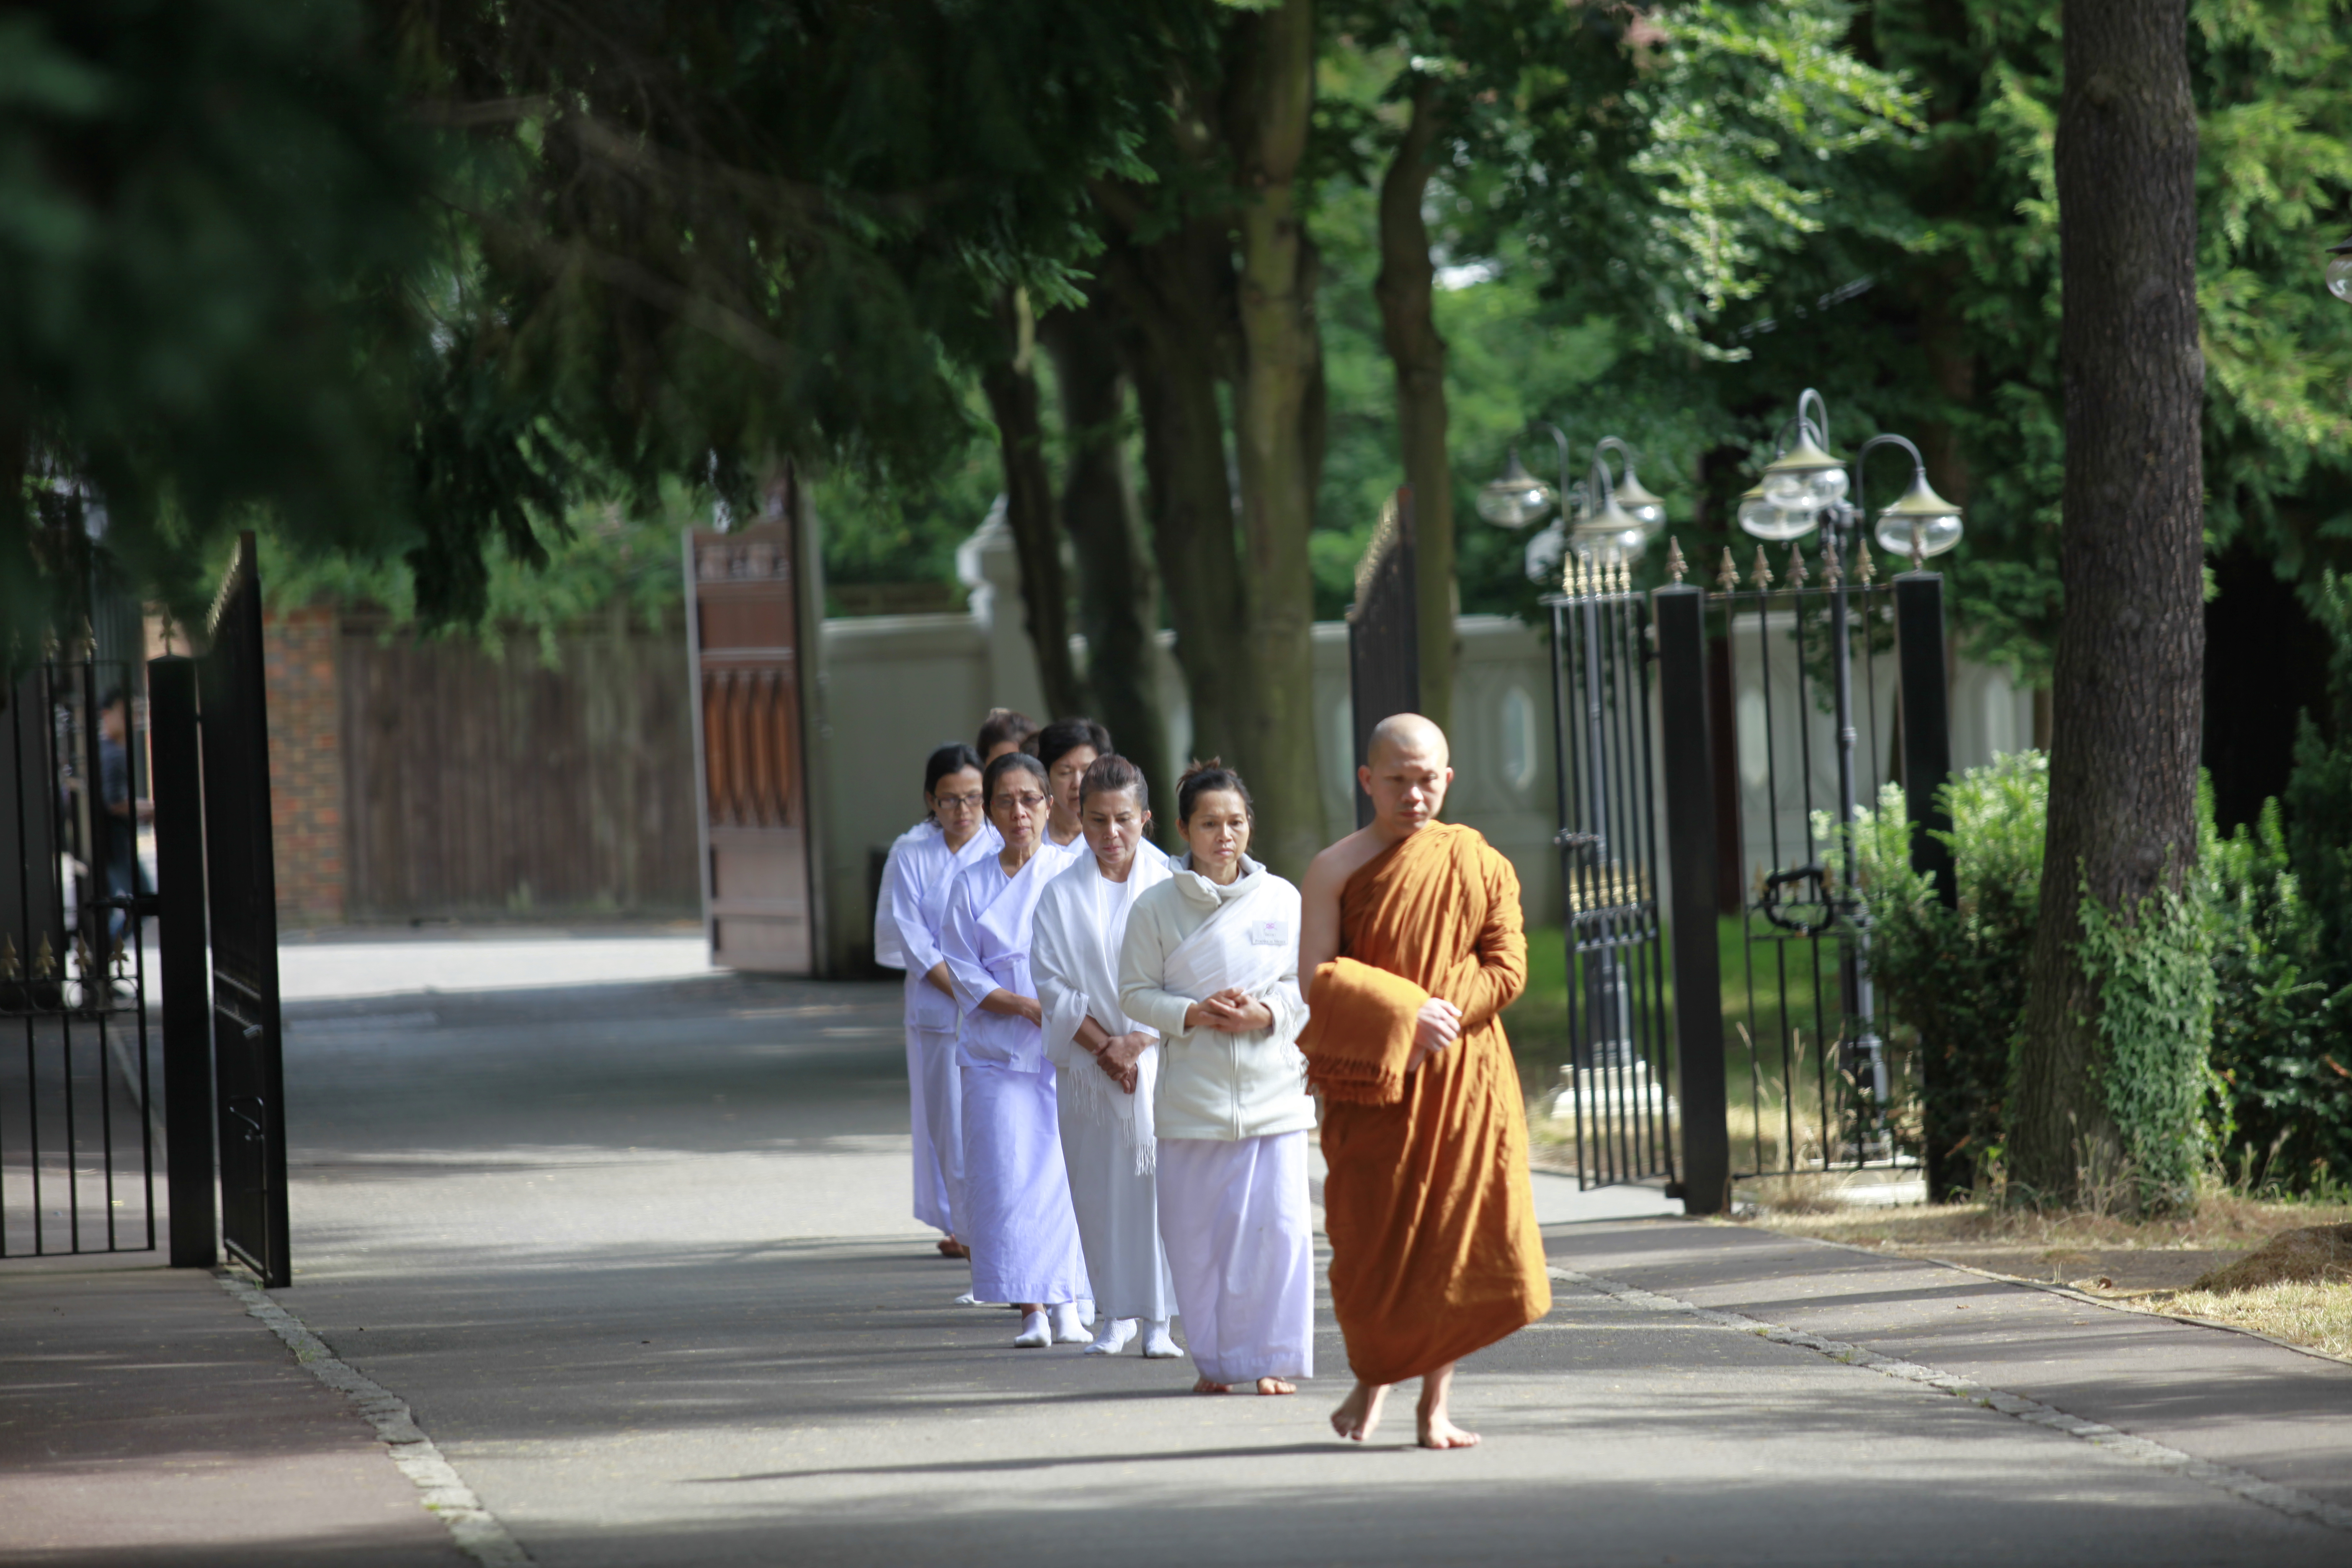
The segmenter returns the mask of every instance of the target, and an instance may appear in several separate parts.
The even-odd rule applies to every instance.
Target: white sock
[[[1170,1331],[1170,1320],[1163,1319],[1150,1321],[1146,1328],[1141,1347],[1141,1355],[1155,1359],[1176,1359],[1182,1355],[1182,1351],[1173,1341]]]
[[[1013,1342],[1015,1348],[1043,1348],[1053,1342],[1055,1337],[1048,1322],[1048,1314],[1044,1311],[1033,1311],[1024,1314],[1021,1332]]]
[[[1134,1335],[1137,1329],[1137,1321],[1133,1319],[1112,1319],[1104,1315],[1092,1343],[1088,1345],[1085,1354],[1116,1355]]]
[[[1065,1302],[1049,1307],[1054,1342],[1059,1343],[1085,1343],[1088,1339],[1076,1304]]]

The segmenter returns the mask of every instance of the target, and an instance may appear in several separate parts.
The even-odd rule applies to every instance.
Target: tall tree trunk
[[[1311,0],[1284,0],[1277,7],[1242,18],[1234,145],[1239,179],[1240,322],[1244,359],[1234,401],[1245,566],[1243,586],[1260,689],[1241,758],[1256,799],[1256,852],[1276,872],[1297,879],[1324,841],[1312,694],[1312,584],[1307,543],[1315,500],[1314,438],[1319,427],[1319,348],[1312,301],[1313,261],[1297,202],[1297,180],[1307,145],[1314,91],[1315,32]]]
[[[1061,505],[1064,525],[1076,548],[1078,568],[1077,619],[1089,648],[1087,679],[1096,700],[1095,714],[1110,731],[1119,752],[1140,767],[1156,799],[1170,801],[1164,724],[1153,688],[1153,639],[1158,625],[1158,593],[1139,532],[1121,445],[1127,386],[1113,304],[1099,293],[1084,310],[1055,312],[1040,323],[1042,337],[1055,359],[1068,448]]]
[[[1417,636],[1422,712],[1443,728],[1449,726],[1456,638],[1455,550],[1445,384],[1446,346],[1433,321],[1433,270],[1422,205],[1432,171],[1430,153],[1439,127],[1433,80],[1417,75],[1411,100],[1411,121],[1381,184],[1378,227],[1381,264],[1374,289],[1395,378],[1398,431],[1407,483],[1414,493]]]
[[[1217,392],[1234,334],[1230,245],[1223,224],[1200,219],[1139,246],[1113,235],[1103,274],[1122,308],[1128,361],[1140,414],[1151,542],[1176,638],[1176,655],[1185,677],[1192,720],[1192,754],[1239,762],[1259,686],[1247,637],[1234,498]],[[1104,192],[1106,210],[1128,211],[1116,191]]]
[[[2185,0],[2067,0],[2063,9],[2064,85],[2055,153],[2061,228],[2066,447],[2060,573],[2064,596],[2052,695],[2053,744],[2045,863],[2010,1143],[2012,1178],[2042,1195],[2076,1198],[2081,1157],[2112,1161],[2118,1132],[2100,1082],[2098,1000],[2080,957],[2084,896],[2128,918],[2145,896],[2180,884],[2194,858],[2202,652],[2201,370],[2195,292],[2197,126],[2188,75]]]
[[[1085,685],[1078,676],[1069,647],[1066,587],[1061,563],[1051,479],[1045,457],[1038,390],[1034,373],[1034,326],[1024,297],[1011,293],[999,306],[1007,354],[983,367],[981,380],[999,431],[1008,525],[1014,540],[1020,571],[1027,631],[1036,653],[1041,685],[1050,718],[1082,713],[1087,708]]]

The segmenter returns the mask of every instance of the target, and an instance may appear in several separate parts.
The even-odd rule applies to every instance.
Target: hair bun
[[[1180,787],[1196,776],[1206,773],[1225,771],[1220,757],[1213,756],[1207,760],[1193,759],[1179,776],[1178,783]]]

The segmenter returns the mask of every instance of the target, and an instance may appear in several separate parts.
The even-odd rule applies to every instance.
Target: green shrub
[[[2217,989],[2210,1059],[2215,1083],[2214,1140],[2226,1174],[2244,1188],[2303,1191],[2352,1180],[2352,984],[2339,981],[2342,948],[2331,947],[2317,910],[2302,895],[2277,802],[2271,802],[2259,821],[2206,847],[2217,931],[2213,965]]]
[[[1910,866],[1910,827],[1900,786],[1887,785],[1877,811],[1857,824],[1858,873],[1873,927],[1871,972],[1894,1026],[1915,1034],[1921,1051],[1923,1131],[1931,1194],[1939,1201],[1974,1191],[2000,1152],[2012,1042],[2023,1010],[2026,972],[2038,908],[2047,793],[2046,760],[2036,751],[2006,755],[1948,780],[1938,797],[1954,827],[1937,834],[1953,851],[1957,902],[1948,909],[1930,880]]]

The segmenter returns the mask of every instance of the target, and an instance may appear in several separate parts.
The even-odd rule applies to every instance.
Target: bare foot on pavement
[[[1343,1438],[1360,1442],[1368,1439],[1378,1426],[1388,1390],[1386,1385],[1371,1385],[1359,1382],[1347,1398],[1329,1418],[1333,1430]]]

